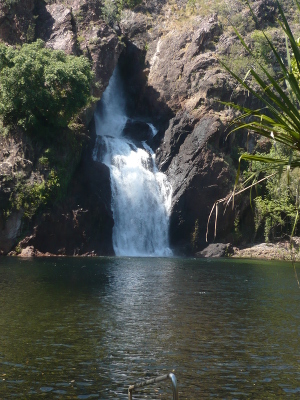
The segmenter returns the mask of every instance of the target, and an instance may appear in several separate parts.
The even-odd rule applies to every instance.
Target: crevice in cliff
[[[158,133],[154,138],[151,146],[154,150],[158,147],[169,124],[170,119],[174,117],[174,113],[165,102],[159,101],[160,95],[154,88],[148,85],[147,67],[149,67],[146,63],[145,58],[146,54],[146,50],[141,50],[133,43],[129,41],[126,41],[126,46],[123,52],[121,53],[118,64],[126,92],[128,97],[127,102],[127,113],[130,118],[140,118],[146,121],[152,122],[154,126],[158,129]]]

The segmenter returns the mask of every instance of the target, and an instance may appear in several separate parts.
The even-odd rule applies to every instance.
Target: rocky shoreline
[[[235,247],[232,256],[234,258],[247,258],[271,260],[297,261],[300,261],[300,253],[299,249],[300,238],[296,238],[297,242],[295,240],[291,248],[289,241],[285,241],[274,243],[264,243],[254,244],[248,247],[240,248]]]
[[[281,241],[274,243],[261,243],[247,244],[240,247],[234,247],[229,243],[225,244],[219,243],[215,243],[208,245],[205,249],[200,252],[196,253],[196,257],[201,258],[216,258],[223,257],[255,259],[274,260],[300,261],[300,237],[293,237],[292,244],[289,240]]]
[[[239,247],[234,247],[229,243],[225,244],[221,243],[214,243],[209,245],[203,250],[195,254],[195,258],[229,258],[252,259],[272,260],[289,261],[293,261],[300,262],[300,237],[294,237],[292,241],[292,247],[289,240],[282,241],[274,243],[261,243],[249,244]],[[47,252],[44,253],[36,249],[32,246],[28,246],[19,250],[21,252],[13,251],[7,254],[10,256],[14,256],[24,258],[66,256],[63,254],[58,254]],[[85,254],[74,253],[73,256],[88,257],[93,257],[98,256],[94,251],[83,253]]]

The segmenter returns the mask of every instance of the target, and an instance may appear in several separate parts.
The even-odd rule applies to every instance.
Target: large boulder
[[[229,243],[225,244],[221,243],[212,243],[209,245],[203,250],[194,254],[199,258],[216,258],[225,257],[233,254],[233,248],[231,244]]]

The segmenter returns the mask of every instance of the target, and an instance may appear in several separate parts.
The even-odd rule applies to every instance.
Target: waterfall
[[[94,160],[100,161],[106,164],[110,170],[112,201],[111,205],[114,219],[113,236],[113,247],[117,256],[169,256],[173,254],[169,247],[168,232],[172,190],[166,176],[157,169],[155,162],[155,154],[145,141],[130,137],[130,126],[136,124],[146,125],[152,137],[157,132],[153,125],[129,119],[126,115],[125,106],[125,97],[120,76],[116,68],[104,93],[95,116],[97,138],[93,155]]]

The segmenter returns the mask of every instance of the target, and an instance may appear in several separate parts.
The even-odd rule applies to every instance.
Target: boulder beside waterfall
[[[233,248],[231,244],[229,243],[225,244],[221,243],[211,243],[211,244],[201,251],[196,253],[195,256],[199,258],[216,258],[225,257],[229,256],[233,254]]]
[[[152,139],[153,137],[153,131],[149,125],[145,122],[137,120],[131,119],[129,118],[127,121],[125,126],[123,130],[123,136],[125,136],[132,140],[140,142],[144,141],[148,141]]]

